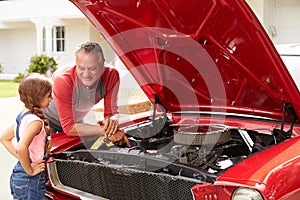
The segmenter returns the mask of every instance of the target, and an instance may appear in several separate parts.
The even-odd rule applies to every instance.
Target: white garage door
[[[300,0],[274,0],[274,22],[275,28],[277,35],[273,38],[275,43],[279,44],[284,43],[300,43]]]

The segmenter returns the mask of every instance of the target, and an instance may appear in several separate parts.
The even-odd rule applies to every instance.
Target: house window
[[[53,50],[57,52],[64,52],[65,50],[65,27],[63,26],[57,26],[53,28]]]

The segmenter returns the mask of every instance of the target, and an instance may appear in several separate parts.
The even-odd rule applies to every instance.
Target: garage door
[[[300,0],[274,0],[274,22],[276,34],[276,37],[273,38],[275,43],[279,44],[282,43],[300,43]]]

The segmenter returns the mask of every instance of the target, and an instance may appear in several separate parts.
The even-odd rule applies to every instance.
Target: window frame
[[[59,53],[66,52],[66,36],[65,38],[66,32],[66,27],[64,26],[54,26],[52,30],[53,31],[52,38],[52,51],[55,52]]]

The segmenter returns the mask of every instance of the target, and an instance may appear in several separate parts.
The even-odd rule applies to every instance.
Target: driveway
[[[11,155],[10,155],[3,146],[4,145],[0,145],[0,153],[1,157],[0,162],[0,199],[3,200],[8,200],[12,199],[10,194],[9,183],[9,179],[11,172],[12,169],[17,160]],[[1,134],[11,123],[13,123],[18,112],[23,108],[23,103],[17,98],[19,97],[12,97],[10,98],[0,98],[0,130]]]

